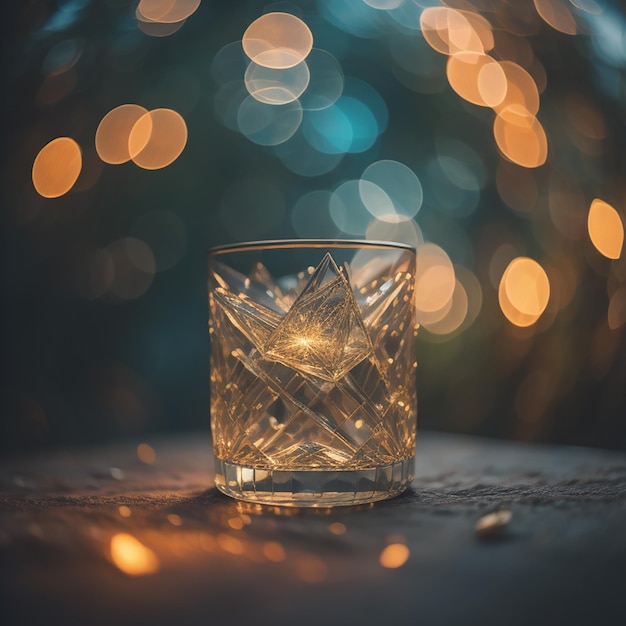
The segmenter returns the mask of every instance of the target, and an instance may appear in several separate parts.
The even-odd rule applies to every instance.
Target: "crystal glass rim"
[[[220,245],[213,247],[208,250],[208,255],[211,256],[228,253],[252,250],[275,249],[306,248],[354,248],[400,250],[407,250],[416,252],[416,248],[408,244],[397,242],[373,240],[307,239],[278,239],[274,240],[265,240],[249,241],[238,243]]]

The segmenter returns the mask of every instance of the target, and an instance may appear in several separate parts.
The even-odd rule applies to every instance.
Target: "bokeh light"
[[[75,184],[80,174],[82,167],[82,157],[80,148],[76,141],[68,137],[59,137],[46,144],[37,154],[32,167],[32,181],[37,193],[46,198],[57,198],[67,193]]]
[[[380,34],[381,28],[381,18],[380,11],[368,5],[364,2],[356,9],[354,0],[318,0],[318,9],[323,17],[329,22],[339,29],[354,36],[366,39],[371,39],[375,38]]]
[[[608,309],[608,324],[610,329],[615,330],[626,324],[626,286],[623,286],[618,289],[615,292],[611,297]]]
[[[501,278],[498,295],[501,309],[508,320],[516,326],[525,327],[534,324],[546,309],[550,295],[550,285],[548,277],[544,269],[535,261],[527,257],[517,257],[510,262]]]
[[[422,6],[428,2],[418,2],[414,0],[410,2],[403,1],[396,7],[386,10],[386,14],[390,19],[397,30],[406,35],[414,35],[420,31],[420,17],[424,7]]]
[[[156,454],[153,448],[149,444],[145,443],[142,443],[137,446],[137,455],[140,461],[148,465],[153,464],[156,460]]]
[[[301,125],[299,129],[286,142],[276,145],[273,149],[285,167],[292,172],[307,178],[315,178],[327,174],[337,168],[343,160],[345,155],[341,152],[330,154],[317,150],[307,139]]]
[[[162,108],[147,112],[135,123],[129,135],[128,141],[129,153],[134,163],[143,169],[152,170],[160,169],[169,165],[177,159],[184,149],[187,142],[188,133],[185,121],[179,113],[170,109]]]
[[[131,160],[129,145],[130,134],[138,120],[149,112],[144,107],[134,104],[125,104],[117,107],[108,112],[100,122],[97,128],[95,138],[95,144],[98,155],[105,162],[111,164],[120,164]],[[148,140],[142,138],[141,142],[144,147]],[[151,129],[144,133],[149,136]],[[140,143],[136,137],[135,142]]]
[[[303,127],[305,136],[312,146],[321,152],[328,154],[357,153],[364,152],[373,146],[381,131],[381,125],[374,111],[365,98],[361,99],[355,94],[360,90],[355,90],[354,95],[346,95],[352,92],[351,88],[355,83],[347,81],[343,94],[335,103],[324,109],[309,111]]]
[[[436,335],[448,335],[459,329],[465,321],[469,308],[469,302],[468,295],[464,287],[460,281],[456,279],[455,285],[452,297],[447,307],[445,307],[443,316],[436,321],[422,321],[422,326],[428,331]]]
[[[382,221],[403,221],[414,217],[421,207],[423,199],[423,191],[420,181],[412,170],[403,164],[392,160],[383,160],[371,164],[363,172],[360,183],[361,199],[370,213]],[[382,190],[384,197],[377,191]]]
[[[263,103],[278,105],[290,103],[299,98],[308,87],[310,78],[309,68],[306,62],[302,62],[288,69],[273,69],[251,62],[245,72],[244,81],[247,89],[251,96]]]
[[[340,522],[334,522],[329,525],[329,532],[334,535],[341,535],[345,534],[347,529],[346,525]]]
[[[618,259],[622,251],[624,239],[624,226],[621,218],[618,212],[610,205],[604,201],[597,198],[591,203],[588,215],[588,230],[592,243],[601,254],[610,259]]]
[[[417,248],[424,243],[424,239],[422,231],[414,220],[404,221],[394,221],[374,219],[370,221],[365,232],[365,238],[369,240],[380,241],[389,241],[408,244],[412,247]]]
[[[576,23],[568,7],[568,3],[564,0],[533,0],[536,9],[538,13],[546,23],[556,30],[569,35],[575,35],[577,31]]]
[[[461,217],[469,215],[477,209],[481,195],[480,191],[484,184],[484,169],[479,157],[464,145],[457,142],[445,142],[441,141],[438,150],[439,155],[433,158],[427,165],[425,178],[426,192],[431,204],[436,206],[439,212],[455,217]]]
[[[335,238],[340,232],[330,215],[330,209],[329,204],[331,196],[330,192],[326,190],[314,190],[300,197],[294,206],[291,212],[291,218],[294,229],[297,234],[304,238]]]
[[[167,37],[179,31],[185,24],[186,20],[182,20],[179,22],[171,22],[149,21],[139,18],[137,24],[138,28],[145,34],[152,37]]]
[[[83,48],[80,41],[73,39],[65,39],[54,45],[45,56],[42,66],[43,72],[48,76],[52,76],[59,75],[66,72],[71,68],[75,66],[82,54]]]
[[[239,126],[238,117],[239,109],[244,101],[250,97],[243,80],[234,80],[222,84],[216,94],[214,100],[213,112],[218,121],[228,129],[239,132]]]
[[[366,4],[376,9],[387,10],[396,8],[402,4],[405,0],[363,0]]]
[[[388,107],[386,102],[377,90],[369,83],[351,76],[345,78],[344,91],[344,95],[362,104],[373,116],[375,120],[378,135],[382,134],[387,128],[389,117]],[[371,132],[369,128],[367,134]]]
[[[322,560],[316,557],[307,556],[299,558],[296,562],[296,568],[298,577],[305,583],[321,583],[327,576],[328,572],[328,568]]]
[[[217,51],[212,60],[211,65],[211,73],[215,81],[221,85],[236,80],[242,80],[249,62],[250,62],[244,54],[241,41],[237,40],[225,45]]]
[[[265,14],[248,26],[242,38],[243,49],[248,57],[257,64],[268,68],[279,69],[291,68],[305,60],[313,45],[313,37],[309,28],[303,21],[294,15],[279,12]]]
[[[320,152],[327,154],[344,154],[350,151],[352,145],[354,133],[350,119],[338,105],[334,104],[319,111],[312,111],[307,115],[303,129],[304,134],[310,145]]]
[[[415,293],[417,320],[421,323],[433,323],[443,318],[451,305],[456,283],[453,264],[445,251],[435,243],[426,243],[417,249],[417,257]]]
[[[313,48],[307,57],[306,61],[310,76],[308,85],[305,92],[300,97],[300,101],[304,110],[317,110],[326,108],[336,102],[343,92],[344,84],[344,75],[340,64],[332,54],[324,50]]]
[[[420,22],[422,33],[425,39],[433,49],[443,54],[452,55],[462,52],[469,52],[479,54],[485,52],[486,48],[472,25],[463,12],[447,7],[428,7],[421,13]]]
[[[499,148],[508,159],[521,166],[531,168],[539,167],[546,162],[548,151],[547,137],[541,123],[526,109],[519,105],[511,105],[499,112],[495,119],[494,126],[494,137]]]
[[[242,541],[235,537],[226,533],[219,533],[217,536],[217,542],[220,547],[226,552],[237,556],[245,554],[245,545]]]
[[[265,146],[272,146],[280,144],[288,140],[298,129],[302,121],[302,107],[298,100],[281,105],[272,105],[261,102],[249,95],[240,105],[237,114],[237,121],[240,132],[253,142]]]
[[[506,82],[506,92],[503,98],[495,107],[496,112],[499,112],[510,106],[517,105],[521,106],[531,114],[536,115],[539,109],[539,92],[536,84],[531,75],[520,65],[511,61],[502,61],[498,64],[504,74]]]
[[[394,543],[385,547],[383,551],[381,552],[379,560],[381,565],[385,568],[395,569],[404,565],[410,556],[410,549],[404,544],[398,543]]]
[[[507,80],[504,71],[498,62],[487,54],[468,52],[461,52],[450,56],[447,65],[447,75],[451,88],[464,99],[476,105],[488,107],[495,107],[503,101],[507,92]]]
[[[371,187],[376,188],[376,186],[365,181],[353,180],[349,180],[339,185],[332,193],[329,203],[331,218],[341,232],[351,235],[358,236],[362,236],[365,232],[372,216],[363,202],[361,190],[365,187]]]
[[[110,545],[110,552],[111,558],[116,567],[124,573],[130,576],[137,576],[150,575],[159,571],[160,567],[160,562],[155,552],[146,546],[133,536],[127,533],[117,533],[111,538]]]
[[[270,561],[275,562],[283,562],[286,558],[286,554],[284,549],[282,545],[278,542],[270,541],[263,544],[263,553],[266,558]]]
[[[195,12],[200,5],[201,0],[141,0],[137,6],[137,14],[146,20],[166,24],[172,24],[179,23],[187,18]]]

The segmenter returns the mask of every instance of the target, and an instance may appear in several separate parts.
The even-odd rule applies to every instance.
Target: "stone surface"
[[[213,486],[209,437],[205,433],[151,441],[157,460],[148,466],[137,459],[136,443],[4,460],[0,468],[0,615],[3,624],[366,624],[617,624],[626,621],[626,604],[623,599],[626,577],[626,454],[589,449],[522,445],[459,436],[420,434],[415,479],[412,490],[393,500],[362,507],[300,511],[240,503],[219,494]],[[155,574],[131,577],[114,567],[110,555],[111,538],[118,533],[130,533],[156,554],[160,566]],[[489,542],[476,538],[474,526],[488,512],[509,509],[513,516],[501,534]],[[406,544],[410,558],[398,569],[382,568],[379,558],[386,545]]]

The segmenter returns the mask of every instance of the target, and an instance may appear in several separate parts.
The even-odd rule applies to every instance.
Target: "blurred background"
[[[2,277],[2,401],[0,446],[4,452],[123,439],[143,440],[157,433],[209,428],[206,251],[211,246],[254,239],[328,237],[403,241],[417,246],[419,428],[548,442],[626,449],[626,260],[623,250],[626,184],[626,10],[619,0],[309,0],[290,2],[201,0],[29,0],[3,8]]]

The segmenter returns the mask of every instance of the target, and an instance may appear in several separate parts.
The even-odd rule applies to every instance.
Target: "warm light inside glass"
[[[361,242],[314,242],[302,244],[297,241],[246,245],[218,250],[210,258],[210,306],[212,426],[218,469],[217,486],[230,495],[262,502],[311,506],[381,499],[405,485],[414,452],[416,404],[415,392],[415,251],[407,247]],[[454,272],[446,257],[433,247],[433,265],[424,269],[423,284],[429,284],[429,273]],[[449,295],[442,296],[450,300],[455,287],[453,276]]]

